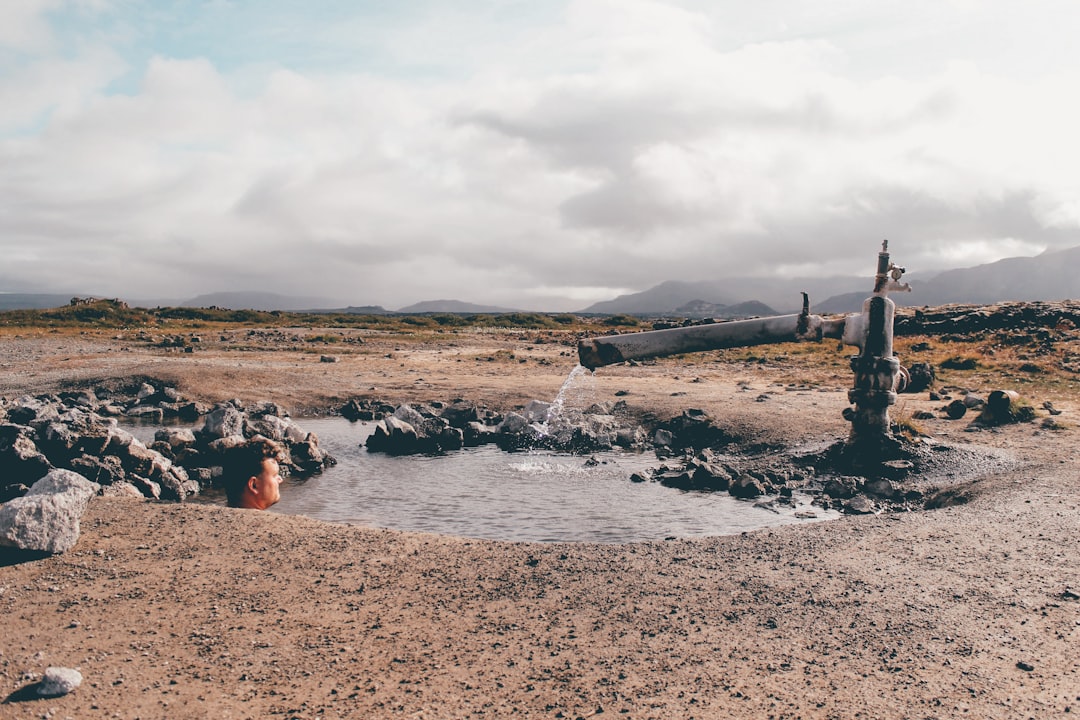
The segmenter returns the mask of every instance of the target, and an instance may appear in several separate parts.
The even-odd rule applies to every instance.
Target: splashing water
[[[582,365],[577,365],[567,377],[547,411],[544,421],[534,426],[543,436],[556,436],[572,432],[575,420],[580,421],[582,414],[581,405],[592,389],[591,383],[583,384],[578,382],[579,378],[592,378],[592,373]]]

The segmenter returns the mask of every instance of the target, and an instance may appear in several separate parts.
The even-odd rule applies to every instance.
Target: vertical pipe
[[[856,410],[849,416],[852,423],[849,444],[870,449],[877,449],[892,437],[888,408],[896,402],[896,388],[900,373],[899,360],[893,356],[893,323],[895,304],[887,295],[892,267],[885,240],[878,258],[874,295],[864,303],[864,313],[867,318],[866,336],[860,354],[852,358],[851,365],[854,375],[854,384],[848,395]]]

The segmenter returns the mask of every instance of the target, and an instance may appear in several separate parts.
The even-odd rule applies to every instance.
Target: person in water
[[[229,507],[265,510],[280,501],[280,486],[282,481],[279,463],[285,458],[281,445],[264,437],[256,436],[230,451],[224,466],[225,488]]]

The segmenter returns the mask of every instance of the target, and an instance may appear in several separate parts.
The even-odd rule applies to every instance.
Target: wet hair
[[[238,507],[249,479],[260,474],[263,470],[264,460],[271,459],[281,462],[284,458],[284,451],[279,443],[261,436],[256,436],[228,451],[223,463],[223,476],[228,505],[232,507]]]

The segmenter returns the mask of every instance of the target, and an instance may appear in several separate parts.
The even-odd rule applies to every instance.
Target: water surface
[[[318,434],[321,447],[336,457],[339,464],[306,480],[288,480],[275,512],[304,515],[322,520],[487,539],[525,541],[624,542],[727,534],[807,520],[795,518],[795,507],[777,513],[723,493],[686,492],[651,482],[631,483],[630,474],[660,465],[655,455],[618,452],[596,454],[601,464],[589,467],[585,458],[542,451],[506,453],[493,446],[470,448],[437,456],[398,457],[369,453],[359,445],[374,430],[374,424],[350,423],[342,418],[302,419],[299,425]],[[798,496],[798,510],[814,512],[820,520],[832,514],[809,506],[809,496]]]

